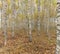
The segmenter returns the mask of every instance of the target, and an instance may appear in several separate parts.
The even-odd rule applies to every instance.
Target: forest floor
[[[40,34],[40,36],[37,35],[37,31],[33,30],[32,33],[32,42],[29,42],[29,36],[27,35],[27,31],[23,30],[19,30],[21,31],[17,31],[16,30],[15,35],[14,37],[11,36],[11,32],[8,32],[7,42],[5,46],[4,43],[4,37],[1,31],[0,32],[0,54],[55,54],[56,42],[56,35],[55,31],[50,31],[50,35],[48,36],[46,33],[46,32],[41,31]]]

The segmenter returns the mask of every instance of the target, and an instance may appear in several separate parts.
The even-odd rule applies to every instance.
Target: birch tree
[[[7,2],[6,4],[6,0],[3,1],[3,0],[2,1],[3,3],[3,7],[2,11],[3,17],[2,16],[3,24],[2,22],[3,26],[4,37],[5,39],[4,43],[6,46],[7,38],[7,20],[8,16],[7,15],[6,10],[8,7]]]
[[[15,30],[18,29],[18,23],[17,25],[18,21],[18,15],[20,10],[19,7],[19,3],[20,1],[19,0],[15,0]]]
[[[0,2],[0,21],[2,19],[2,0]],[[0,24],[1,27],[0,28],[2,27]],[[2,22],[0,22],[0,23],[1,23]]]
[[[57,16],[56,23],[56,27],[57,31],[56,29],[57,33],[57,41],[56,45],[57,43],[56,48],[56,54],[60,54],[60,2],[58,0],[57,3],[58,1],[57,6]]]
[[[41,20],[40,15],[40,0],[38,0],[38,5],[37,6],[38,12],[37,23],[37,27],[38,31],[37,29],[38,33],[38,36],[40,36],[40,24],[41,26],[40,18]]]
[[[16,16],[15,9],[15,0],[11,0],[11,4],[12,12],[12,26],[11,24],[12,28],[12,37],[16,36],[15,35],[15,20]]]
[[[49,28],[50,24],[48,23],[50,23],[50,19],[49,8],[49,4],[50,4],[49,0],[47,0],[47,5],[46,10],[47,14],[46,12],[47,16],[47,22],[46,20],[47,24],[46,22],[47,26],[46,24],[47,28],[47,34],[49,38],[50,41],[50,35]]]
[[[32,27],[31,23],[32,17],[31,16],[32,12],[31,7],[31,1],[33,0],[28,0],[28,21],[29,25],[28,23],[28,28],[29,40],[31,43],[32,39]]]
[[[47,0],[46,1],[44,0],[44,20],[43,18],[44,25],[44,29],[46,33],[50,40],[49,28],[49,22],[50,18],[49,14],[50,16],[49,11],[49,1]]]

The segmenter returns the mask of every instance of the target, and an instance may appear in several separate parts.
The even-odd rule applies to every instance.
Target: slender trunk
[[[49,26],[50,21],[50,17],[49,10],[49,5],[48,5],[46,10],[47,14],[46,12],[47,16],[47,34],[50,41],[50,35],[49,28],[50,24]],[[49,0],[47,0],[47,3],[50,3]]]
[[[6,45],[7,39],[7,17],[8,19],[7,15],[6,10],[8,6],[6,3],[6,1],[2,1],[3,3],[3,19],[2,19],[4,24],[3,25],[4,36],[5,38],[4,44]]]
[[[29,0],[28,3],[28,28],[29,32],[28,30],[29,34],[28,32],[29,36],[29,40],[31,43],[32,39],[32,30],[31,19],[32,21],[31,13],[32,15],[31,3],[33,1]],[[30,4],[29,5],[29,3],[30,3]]]
[[[58,4],[57,10],[57,19],[56,23],[57,29],[57,45],[56,50],[56,54],[60,54],[60,16],[58,16],[58,14],[60,14],[59,10],[60,6],[60,4]]]
[[[49,11],[49,5],[46,4],[50,2],[47,0],[44,2],[44,12],[45,10],[44,17],[44,28],[46,32],[46,33],[50,40],[49,29],[49,24],[50,20]],[[47,5],[47,6],[46,7],[46,5]]]
[[[15,10],[15,1],[13,0],[11,0],[11,4],[12,10],[12,26],[11,24],[12,28],[12,37],[16,36],[15,35],[15,13],[16,15]]]
[[[38,36],[40,36],[40,24],[41,26],[40,18],[41,20],[40,15],[40,0],[38,0],[38,7],[37,5],[38,11],[38,16],[37,20],[38,30]]]
[[[2,29],[2,6],[1,8],[1,31]],[[1,0],[1,4],[2,2],[2,0]],[[3,7],[3,4],[2,5]]]

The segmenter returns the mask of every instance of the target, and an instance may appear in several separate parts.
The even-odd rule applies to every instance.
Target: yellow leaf
[[[53,6],[56,7],[57,5],[57,0],[52,0]]]
[[[11,1],[9,0],[7,0],[8,5],[12,4],[11,3]]]
[[[7,9],[6,12],[7,14],[11,14],[12,12],[12,10],[11,9]]]
[[[0,9],[2,6],[2,2],[0,0]]]

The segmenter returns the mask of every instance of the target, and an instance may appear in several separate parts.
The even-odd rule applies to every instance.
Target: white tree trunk
[[[15,35],[15,16],[16,18],[15,13],[16,15],[15,10],[15,1],[13,0],[11,0],[11,4],[12,10],[12,26],[11,24],[12,28],[12,37],[16,36]]]
[[[57,11],[57,17],[56,21],[57,31],[57,41],[56,50],[56,54],[60,54],[60,4],[58,4]]]
[[[50,3],[51,0],[49,1],[50,0],[46,0],[44,3],[44,12],[45,10],[44,18],[43,23],[44,21],[44,29],[49,39],[50,39],[49,29],[50,21],[49,9],[49,5],[46,6],[46,3]]]
[[[1,31],[2,29],[2,7],[1,10],[1,26],[0,24],[1,27]],[[2,2],[2,0],[1,0],[1,4]]]
[[[28,0],[28,31],[29,37],[29,41],[32,41],[32,26],[31,22],[32,18],[31,15],[32,17],[32,5],[31,7],[32,1],[30,0]]]
[[[2,8],[3,12],[2,15],[3,13],[3,19],[2,17],[3,23],[3,30],[5,38],[4,44],[6,45],[7,39],[7,17],[8,19],[7,15],[6,10],[8,6],[6,2],[7,1],[2,1],[3,3],[3,10]]]
[[[37,9],[38,7],[38,14],[37,23],[37,27],[38,31],[37,29],[38,33],[38,36],[40,36],[40,27],[41,23],[40,20],[41,22],[40,18],[41,20],[40,15],[40,0],[38,0],[38,4]]]

